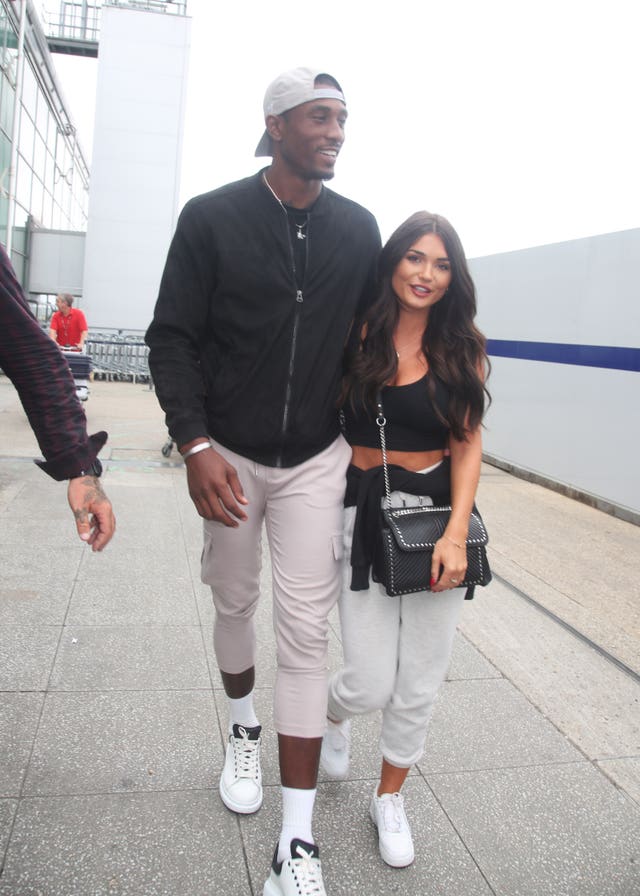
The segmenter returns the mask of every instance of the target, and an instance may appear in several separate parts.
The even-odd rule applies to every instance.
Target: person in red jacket
[[[82,351],[88,334],[88,327],[84,313],[79,309],[73,309],[73,296],[67,293],[57,295],[56,303],[58,310],[52,315],[49,334],[56,343],[63,347],[70,347]]]

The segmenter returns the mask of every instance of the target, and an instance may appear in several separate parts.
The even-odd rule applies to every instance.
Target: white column
[[[176,224],[191,19],[185,17],[105,5],[102,10],[93,150],[82,303],[90,328],[145,329],[151,319],[165,256]]]

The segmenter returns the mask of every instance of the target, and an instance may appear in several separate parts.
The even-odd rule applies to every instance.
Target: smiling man
[[[257,174],[191,200],[184,208],[168,255],[153,321],[147,333],[151,370],[170,433],[185,460],[190,495],[205,524],[201,579],[211,586],[215,610],[214,647],[228,703],[229,723],[226,759],[219,786],[220,797],[232,812],[255,813],[263,803],[260,762],[261,728],[253,701],[256,641],[253,618],[259,597],[262,526],[266,526],[272,562],[273,619],[277,645],[274,721],[278,736],[283,806],[282,826],[264,896],[325,894],[318,851],[311,826],[321,740],[326,726],[328,615],[339,595],[342,542],[342,502],[350,451],[339,430],[336,410],[343,350],[353,319],[371,300],[380,240],[374,217],[362,207],[326,188],[344,140],[347,108],[339,82],[324,72],[300,68],[285,72],[268,87],[264,102],[265,130],[255,154],[273,156],[271,165]]]

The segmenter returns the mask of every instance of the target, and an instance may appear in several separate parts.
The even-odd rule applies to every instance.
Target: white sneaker
[[[351,723],[349,719],[337,723],[327,720],[327,729],[322,740],[320,759],[320,767],[329,777],[335,780],[344,780],[348,776],[350,757],[350,735]]]
[[[291,858],[287,858],[282,863],[277,862],[277,846],[273,859],[270,875],[263,888],[263,896],[326,896],[322,873],[318,846],[294,838],[291,842]]]
[[[222,801],[232,811],[243,814],[249,814],[257,811],[263,803],[263,793],[260,763],[261,726],[244,727],[234,723],[227,747],[224,768],[220,779],[219,790]]]
[[[379,849],[382,859],[389,865],[393,867],[404,867],[411,864],[414,860],[414,848],[410,828],[404,808],[404,801],[401,793],[385,794],[378,796],[375,788],[370,807],[370,818],[378,830],[379,844]]]

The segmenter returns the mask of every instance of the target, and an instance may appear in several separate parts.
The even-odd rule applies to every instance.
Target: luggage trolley
[[[151,384],[151,379],[148,364],[148,348],[142,339],[135,335],[104,333],[98,333],[92,332],[86,343],[86,348],[91,360],[95,378],[113,381],[145,382]]]
[[[72,349],[69,347],[63,347],[62,352],[67,361],[75,383],[77,397],[81,401],[87,401],[89,394],[89,385],[91,369],[91,361],[90,357],[81,351]]]

